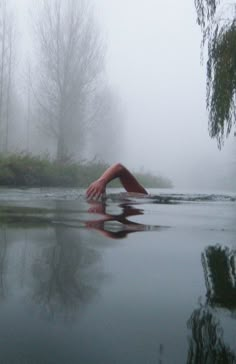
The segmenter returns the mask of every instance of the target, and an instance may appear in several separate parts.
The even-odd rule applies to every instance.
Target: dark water
[[[72,190],[0,190],[0,364],[61,364],[137,364],[192,363],[199,364],[236,363],[236,194],[178,194],[153,191],[153,196],[146,198],[122,194],[111,194],[101,202],[86,202],[82,191]]]

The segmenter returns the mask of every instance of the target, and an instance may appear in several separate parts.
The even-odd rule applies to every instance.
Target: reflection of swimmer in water
[[[125,238],[129,233],[141,231],[145,231],[150,229],[145,225],[128,220],[127,218],[132,216],[143,215],[143,210],[135,208],[131,206],[124,204],[120,204],[119,207],[122,208],[122,212],[118,215],[106,213],[106,204],[102,201],[88,201],[91,206],[88,211],[90,213],[100,214],[98,219],[86,221],[86,227],[98,231],[107,237],[115,239]],[[107,223],[112,223],[114,230],[110,230],[111,226],[105,224]]]
[[[139,193],[147,195],[147,191],[145,189],[137,180],[128,169],[123,166],[123,165],[119,163],[110,167],[102,174],[100,178],[93,182],[88,188],[86,192],[87,198],[92,199],[97,199],[102,196],[105,192],[107,184],[116,178],[119,178],[123,186],[127,192]]]

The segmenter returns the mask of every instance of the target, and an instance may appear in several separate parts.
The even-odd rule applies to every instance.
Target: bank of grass
[[[103,173],[108,166],[107,164],[100,162],[94,162],[78,163],[70,161],[63,164],[45,157],[34,156],[22,153],[18,154],[0,155],[0,186],[19,187],[79,187],[86,187]],[[172,187],[171,183],[168,179],[148,173],[134,173],[138,180],[147,188],[159,188]],[[119,181],[113,181],[110,187],[120,187]]]

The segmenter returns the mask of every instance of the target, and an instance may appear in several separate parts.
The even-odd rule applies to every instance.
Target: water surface
[[[0,363],[85,364],[100,364],[208,363],[236,363],[236,194],[222,193],[215,194],[187,193],[153,190],[148,198],[111,192],[101,202],[85,201],[84,191],[59,189],[1,190],[0,196]]]

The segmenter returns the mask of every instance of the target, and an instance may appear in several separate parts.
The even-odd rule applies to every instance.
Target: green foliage
[[[207,99],[207,106],[209,110],[209,129],[211,137],[217,137],[220,146],[223,140],[224,135],[228,136],[232,128],[232,125],[235,120],[235,110],[236,72],[236,24],[234,21],[230,26],[221,28],[219,32],[217,30],[212,41],[210,56],[207,63],[207,86],[208,90]]]
[[[63,163],[51,160],[46,157],[41,157],[29,155],[21,152],[20,154],[0,155],[0,185],[11,186],[44,187],[42,186],[53,187],[86,187],[97,178],[108,168],[107,164],[100,162],[77,163],[70,161]],[[148,173],[139,173],[136,178],[147,187],[171,187],[170,181],[161,177],[154,176]],[[111,183],[110,187],[120,187],[118,180]]]
[[[202,48],[207,43],[208,54],[207,65],[207,108],[209,112],[209,133],[212,138],[216,138],[220,148],[226,138],[230,133],[233,127],[236,123],[235,95],[236,89],[236,17],[231,14],[235,14],[235,8],[236,4],[228,4],[228,8],[219,0],[195,0],[195,4],[197,12],[197,17],[198,23],[201,27],[203,35]],[[231,15],[231,18],[227,17]]]

